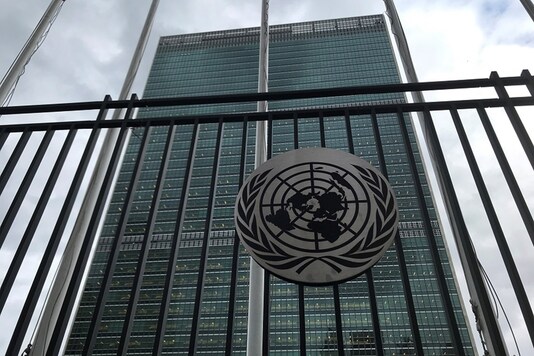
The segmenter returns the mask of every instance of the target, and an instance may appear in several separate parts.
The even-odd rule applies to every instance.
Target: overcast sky
[[[94,1],[67,0],[41,48],[36,52],[19,83],[10,105],[100,100],[108,93],[116,99],[151,1],[135,0]],[[396,3],[407,36],[420,81],[489,77],[490,71],[498,71],[501,76],[517,76],[525,68],[534,73],[534,24],[518,0],[400,0]],[[199,0],[181,1],[161,0],[150,42],[133,90],[141,96],[159,36],[254,26],[259,25],[260,0]],[[486,218],[480,215],[481,205],[475,195],[474,185],[464,172],[466,168],[457,140],[451,132],[452,125],[440,119],[437,124],[462,204],[467,208],[464,213],[481,261],[499,292],[517,335],[523,355],[533,355],[534,350],[524,327],[502,263],[496,256],[496,248]],[[474,119],[465,122],[470,136],[480,149],[479,160],[484,176],[489,178],[490,193],[497,203],[500,216],[530,298],[534,303],[534,275],[531,268],[534,251],[501,175],[479,123]],[[274,24],[383,13],[382,1],[344,0],[314,1],[294,0],[270,0],[270,23]],[[5,73],[49,4],[51,0],[2,0],[0,15],[0,76]],[[499,134],[506,142],[505,147],[531,210],[534,210],[534,175],[516,140],[512,137],[509,125],[498,110],[490,112]],[[512,355],[516,352],[501,312],[500,318]],[[13,325],[14,319],[5,312],[0,319],[0,326]],[[426,100],[449,98],[448,94],[432,93]],[[0,354],[7,344],[6,332],[0,335]],[[524,120],[528,130],[534,137],[534,120]],[[5,116],[0,119],[4,122],[14,120]],[[467,304],[468,296],[464,289],[464,300]],[[11,304],[16,311],[16,303],[12,299]],[[24,281],[17,287],[24,290]]]

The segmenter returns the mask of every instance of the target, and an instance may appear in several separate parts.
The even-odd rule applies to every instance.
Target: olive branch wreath
[[[374,258],[396,231],[397,212],[395,208],[394,197],[389,190],[386,181],[372,170],[358,166],[354,166],[359,172],[361,177],[374,195],[377,206],[374,222],[367,231],[367,235],[363,238],[350,250],[339,256],[323,256],[319,257],[309,256],[293,256],[269,241],[263,229],[259,228],[254,211],[255,201],[271,169],[259,175],[253,176],[248,184],[244,187],[237,205],[236,223],[240,237],[244,243],[254,250],[255,254],[271,267],[279,269],[289,269],[299,266],[296,271],[299,275],[308,265],[318,260],[326,264],[339,273],[343,266],[353,268],[364,266]]]

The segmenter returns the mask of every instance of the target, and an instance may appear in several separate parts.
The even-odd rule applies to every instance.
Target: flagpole
[[[119,134],[120,128],[108,130],[102,144],[98,158],[76,221],[69,240],[66,245],[58,275],[53,282],[52,289],[44,310],[43,316],[34,340],[32,355],[44,355],[48,347],[51,331],[56,324],[60,308],[64,301],[68,283],[71,279],[76,260],[81,252],[81,246],[90,222],[91,216],[97,200],[113,150]],[[159,0],[152,0],[145,22],[119,95],[119,100],[127,100],[130,92],[147,44],[152,27]],[[115,120],[121,119],[122,109],[116,109],[111,118]],[[107,210],[107,205],[103,213],[104,217]],[[114,191],[112,186],[109,191]]]
[[[529,15],[534,22],[534,4],[529,0],[520,0],[521,4],[522,4]]]
[[[249,286],[249,302],[248,315],[247,338],[247,356],[254,356],[262,354],[263,340],[263,321],[264,295],[264,287],[265,275],[263,269],[250,257]],[[260,33],[259,64],[258,93],[263,93],[268,91],[268,60],[269,38],[268,14],[269,0],[262,0],[262,7]],[[266,161],[267,157],[267,121],[256,121],[256,128],[255,157],[255,166],[256,168]],[[266,112],[268,105],[266,101],[258,101],[257,106],[257,112]]]
[[[43,16],[25,44],[12,65],[8,70],[0,84],[0,106],[4,106],[4,105],[27,64],[38,47],[42,39],[54,18],[58,13],[65,0],[53,0],[48,7]]]

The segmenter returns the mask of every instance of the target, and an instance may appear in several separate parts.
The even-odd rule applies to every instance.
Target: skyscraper
[[[90,352],[94,354],[150,354],[154,351],[164,354],[194,353],[199,354],[243,354],[246,350],[249,257],[235,239],[233,220],[235,198],[241,181],[240,166],[249,174],[254,166],[254,122],[202,123],[202,118],[218,114],[254,112],[256,103],[244,103],[146,109],[139,112],[139,117],[196,116],[201,124],[139,128],[133,131],[67,347],[68,355]],[[383,114],[377,119],[389,179],[396,192],[401,215],[400,236],[379,263],[368,273],[337,287],[302,287],[268,276],[267,320],[268,336],[264,341],[273,355],[297,354],[304,349],[311,354],[337,354],[340,343],[347,355],[391,355],[414,354],[418,350],[430,355],[454,354],[459,349],[469,356],[474,352],[425,175],[411,176],[408,158],[412,153],[421,172],[422,168],[413,130],[408,119],[406,126],[410,152],[406,149],[397,115]],[[399,83],[400,79],[384,17],[379,15],[274,26],[270,26],[269,91],[279,91]],[[144,94],[145,98],[251,93],[257,90],[259,28],[250,28],[225,31],[161,37]],[[337,117],[314,117],[273,120],[271,156],[296,148],[324,146],[352,152],[378,167],[380,159],[373,131],[373,118],[365,116]],[[268,110],[305,109],[401,102],[405,101],[403,94],[393,93],[270,102]],[[426,211],[417,198],[418,187],[423,192]],[[165,147],[170,147],[169,157],[164,157]],[[133,174],[140,163],[140,175]]]

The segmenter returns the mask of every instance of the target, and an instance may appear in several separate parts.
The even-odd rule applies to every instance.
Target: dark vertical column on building
[[[500,252],[509,276],[527,327],[532,342],[534,343],[534,317],[530,303],[519,274],[505,236],[496,213],[483,178],[464,128],[457,110],[453,107],[450,111],[456,129],[476,185],[483,204]]]
[[[0,194],[2,193],[14,169],[30,138],[32,133],[29,131],[25,130],[22,134],[7,162],[0,175]],[[0,241],[0,246],[1,246],[3,241]]]
[[[59,312],[58,321],[54,328],[49,346],[46,354],[50,356],[59,354],[62,340],[66,331],[67,326],[82,279],[84,271],[86,267],[96,234],[104,207],[112,182],[126,138],[126,123],[130,119],[133,112],[133,103],[138,99],[134,93],[131,97],[125,116],[124,121],[121,128],[105,175],[104,180],[94,207],[88,230],[85,235],[80,251],[81,251],[75,264],[72,274],[72,278],[67,288],[64,302]],[[104,101],[104,105],[111,99],[108,95]],[[75,202],[73,197],[67,197],[68,201]],[[97,120],[102,120],[105,116],[104,112]],[[92,149],[87,156],[92,157]]]
[[[103,277],[88,332],[83,354],[92,354],[95,346],[101,320],[103,316],[108,294],[109,294],[111,286],[111,281],[115,271],[126,228],[127,220],[131,209],[135,191],[141,174],[141,167],[144,161],[147,145],[147,141],[151,131],[152,131],[148,123],[143,131],[143,135],[141,139],[141,143],[135,163],[133,172],[130,179],[118,223],[118,228],[115,234],[111,248],[110,255]]]
[[[534,245],[534,221],[527,204],[516,180],[512,170],[488,116],[486,110],[482,107],[477,109],[480,119],[493,149],[506,181],[509,187],[520,214],[531,240]]]
[[[155,223],[157,210],[161,198],[163,181],[166,174],[169,162],[176,126],[172,125],[168,129],[165,145],[161,160],[157,178],[154,189],[153,197],[151,202],[145,231],[142,242],[141,249],[138,260],[129,300],[124,324],[119,345],[118,353],[122,355],[126,354],[128,350],[128,346],[133,325],[133,321],[139,297],[142,282],[148,257],[148,254]]]
[[[198,326],[200,318],[204,281],[209,245],[209,238],[211,230],[211,224],[212,220],[215,194],[221,150],[223,129],[223,122],[221,118],[219,122],[218,126],[215,150],[213,164],[211,181],[209,190],[208,211],[206,219],[201,253],[200,258],[200,265],[196,290],[195,302],[193,312],[193,317],[189,345],[189,355],[192,356],[196,353],[196,341],[198,333]]]
[[[162,296],[162,300],[159,314],[155,340],[152,354],[156,356],[161,354],[163,350],[164,339],[168,313],[171,300],[174,276],[176,271],[176,262],[181,239],[182,225],[185,215],[185,208],[190,185],[193,167],[193,159],[195,155],[198,139],[199,123],[196,119],[193,129],[185,173],[181,191],[177,218],[174,230],[171,247],[171,253],[168,261],[167,270],[165,276],[165,283]]]
[[[232,264],[229,300],[228,316],[227,325],[226,338],[225,355],[229,356],[232,355],[234,321],[236,301],[237,278],[238,272],[238,266],[240,242],[235,233],[234,234],[234,239],[232,253]],[[238,185],[241,187],[245,178],[245,171],[247,151],[248,135],[248,117],[244,116],[241,138],[240,160],[239,167],[239,172]]]
[[[409,280],[408,272],[406,266],[406,261],[399,231],[395,237],[395,248],[399,262],[399,266],[401,273],[401,279],[409,316],[410,325],[412,332],[415,351],[419,355],[423,355],[423,351],[420,333],[415,310],[412,291]],[[371,116],[371,120],[376,149],[377,151],[379,166],[384,177],[389,180],[388,174],[382,142],[378,124],[376,112],[372,111]]]
[[[451,340],[456,354],[460,356],[465,355],[460,334],[449,291],[446,281],[442,263],[432,227],[427,205],[425,200],[413,150],[411,144],[403,112],[398,111],[397,115],[399,127],[400,127],[406,153],[412,177],[414,182],[417,198],[422,216],[423,220],[423,225],[430,246],[430,250],[436,271],[438,283],[440,290],[451,335]]]

